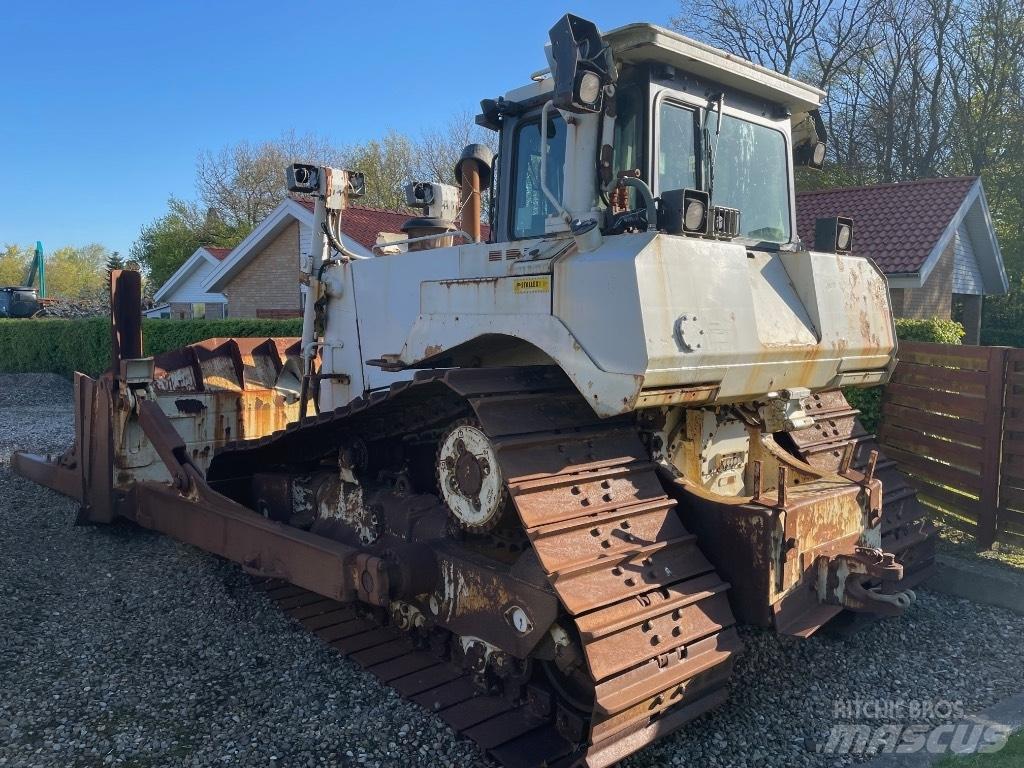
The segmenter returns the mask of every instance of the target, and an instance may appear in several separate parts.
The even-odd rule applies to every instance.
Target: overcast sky
[[[182,0],[118,2],[43,2],[39,0],[5,0],[0,8],[0,111],[0,244],[43,242],[47,249],[97,241],[126,254],[140,227],[163,213],[167,196],[192,197],[196,153],[242,140],[270,139],[289,129],[320,133],[343,145],[381,135],[390,127],[413,134],[423,125],[441,124],[452,114],[526,82],[530,73],[545,66],[543,48],[549,27],[567,10],[592,19],[604,30],[635,20],[666,24],[679,8],[676,0],[624,3],[620,0],[592,0],[565,5],[539,0],[496,2],[365,2],[292,0],[231,2]]]

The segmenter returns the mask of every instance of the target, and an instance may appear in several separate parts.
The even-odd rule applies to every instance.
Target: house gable
[[[297,272],[299,268],[301,255],[310,253],[312,246],[313,211],[298,200],[289,197],[282,201],[209,275],[204,285],[207,291],[226,291],[228,286],[248,263],[255,258],[286,229],[295,224],[299,226],[293,251],[292,283],[297,291]],[[368,249],[348,235],[343,233],[343,240],[346,247],[359,255],[369,257],[373,254]]]
[[[291,219],[264,247],[252,253],[250,257],[226,282],[223,289],[227,299],[229,317],[275,317],[298,316],[301,310],[300,289],[298,280],[299,222]]]
[[[981,294],[1002,294],[1009,289],[998,243],[980,178],[972,177],[955,177],[876,185],[801,192],[797,194],[798,228],[804,241],[809,247],[813,243],[815,218],[850,215],[854,220],[854,253],[871,257],[885,273],[892,289],[922,289],[928,286],[932,275],[944,258],[955,259],[959,240],[959,284]],[[939,274],[940,282],[945,282],[944,274]]]
[[[981,295],[985,293],[984,279],[977,261],[973,244],[970,236],[965,225],[961,224],[958,228],[953,241],[952,292],[958,294]]]
[[[197,303],[209,304],[213,303],[222,304],[226,301],[221,293],[208,291],[204,285],[220,260],[205,247],[200,247],[189,258],[155,293],[154,300],[158,303],[188,304]],[[219,251],[226,252],[226,248]]]

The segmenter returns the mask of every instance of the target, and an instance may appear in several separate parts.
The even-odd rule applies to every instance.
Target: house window
[[[192,303],[192,319],[205,319],[206,315],[206,305],[203,303]]]

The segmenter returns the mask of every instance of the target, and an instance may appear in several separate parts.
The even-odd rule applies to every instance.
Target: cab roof
[[[822,90],[739,57],[658,26],[645,23],[634,23],[603,33],[602,38],[611,47],[614,59],[625,63],[659,62],[787,107],[794,113],[803,113],[817,108],[825,94]]]

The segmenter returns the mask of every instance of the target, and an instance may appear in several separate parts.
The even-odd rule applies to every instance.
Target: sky
[[[340,145],[364,141],[395,129],[415,136],[422,128],[443,125],[452,115],[528,82],[529,74],[546,66],[543,50],[549,28],[566,11],[589,18],[604,30],[639,20],[666,25],[679,8],[678,0],[555,2],[512,0],[499,3],[320,0],[204,0],[147,0],[96,2],[0,0],[0,244],[43,242],[46,249],[97,242],[126,255],[140,228],[164,213],[169,195],[193,200],[196,155],[244,140],[272,139],[289,130],[325,136]]]

